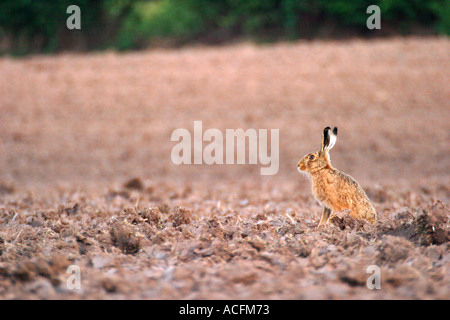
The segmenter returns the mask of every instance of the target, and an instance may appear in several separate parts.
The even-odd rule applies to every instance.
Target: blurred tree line
[[[176,46],[194,41],[198,42],[215,43],[244,38],[260,41],[271,41],[283,39],[314,38],[419,34],[450,34],[450,0],[152,0],[148,1],[138,0],[0,0],[0,52],[4,53],[25,54],[31,52],[52,52],[64,50],[84,50],[114,48],[121,50],[142,48],[151,45]],[[381,10],[381,30],[367,30],[366,21],[370,14],[366,13],[367,6],[377,4]],[[76,4],[81,8],[81,30],[69,30],[66,26],[66,21],[71,14],[66,13],[67,6]]]

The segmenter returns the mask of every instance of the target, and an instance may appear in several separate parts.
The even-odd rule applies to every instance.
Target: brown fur
[[[373,206],[362,188],[351,176],[347,175],[332,167],[329,155],[329,151],[334,145],[329,146],[330,141],[331,129],[327,127],[324,130],[321,149],[317,152],[305,155],[298,163],[298,169],[309,174],[312,182],[312,192],[316,200],[324,207],[319,226],[329,222],[330,216],[334,213],[342,210],[349,209],[352,216],[357,219],[364,219],[373,224],[377,219],[377,214]],[[335,128],[336,133],[334,135],[336,139],[337,129]]]

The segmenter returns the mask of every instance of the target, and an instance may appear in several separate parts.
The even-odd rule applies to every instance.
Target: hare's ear
[[[330,150],[334,145],[336,143],[337,137],[337,127],[334,127],[332,131],[330,127],[326,127],[323,131],[322,142],[321,150],[322,152]]]

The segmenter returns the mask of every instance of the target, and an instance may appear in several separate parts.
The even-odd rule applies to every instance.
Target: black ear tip
[[[336,135],[337,135],[338,129],[339,128],[335,127],[333,129],[333,134]]]
[[[323,131],[326,132],[332,129],[330,127],[326,127],[326,129],[325,127]]]

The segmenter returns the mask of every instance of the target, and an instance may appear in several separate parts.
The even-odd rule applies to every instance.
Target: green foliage
[[[331,26],[336,29],[335,35],[352,29],[362,35],[369,33],[366,24],[368,16],[366,11],[368,6],[374,4],[379,6],[381,10],[382,25],[389,26],[390,32],[409,33],[412,27],[435,28],[436,32],[448,34],[449,24],[449,0],[285,0],[221,0],[215,1],[193,0],[158,0],[149,2],[145,1],[136,5],[135,10],[131,16],[125,21],[121,39],[127,39],[125,47],[134,47],[137,43],[150,42],[155,39],[168,39],[178,42],[183,42],[205,38],[209,39],[208,35],[226,34],[230,37],[273,38],[297,38],[301,36],[313,37],[322,28]]]
[[[442,1],[430,1],[429,6],[429,7],[438,18],[435,26],[438,33],[449,36],[450,34],[450,1],[446,0]]]
[[[0,36],[9,39],[10,50],[18,52],[50,52],[61,49],[76,47],[81,43],[85,49],[98,49],[107,45],[121,49],[130,49],[143,47],[153,43],[167,42],[173,44],[194,41],[228,40],[232,38],[243,37],[257,39],[295,39],[301,37],[316,37],[325,28],[331,29],[333,35],[344,34],[349,31],[363,36],[369,33],[366,24],[368,16],[366,12],[368,6],[374,4],[379,6],[381,10],[382,29],[389,30],[390,34],[401,33],[409,33],[422,28],[446,35],[450,35],[450,0],[240,0],[0,0]],[[67,7],[74,4],[81,8],[82,22],[82,30],[70,31],[66,29]]]
[[[57,30],[57,24],[61,21],[61,17],[57,14],[58,10],[65,13],[66,6],[64,7],[66,1],[58,1],[53,4],[52,0],[35,1],[31,0],[11,1],[6,1],[1,2],[0,19],[0,26],[5,34],[8,34],[15,38],[24,42],[44,36],[46,37],[45,47],[50,50],[54,49],[54,40]],[[25,50],[25,48],[18,47],[17,50]],[[19,40],[18,46],[24,46]]]
[[[199,4],[192,1],[172,1],[165,0],[157,2],[140,2],[136,4],[130,14],[123,23],[118,39],[118,45],[120,49],[126,49],[131,48],[145,44],[145,39],[165,38],[169,37],[174,38],[181,39],[195,35],[202,31],[204,22],[200,8],[195,6]]]
[[[102,39],[100,30],[105,26],[114,22],[115,15],[117,16],[135,0],[0,0],[0,34],[4,38],[8,38],[10,45],[10,52],[20,54],[30,52],[51,52],[63,48],[66,41],[70,38],[72,44],[82,43],[87,49],[94,48]],[[69,15],[66,11],[69,5],[75,5],[80,6],[82,30],[71,31],[66,28],[66,21]]]

